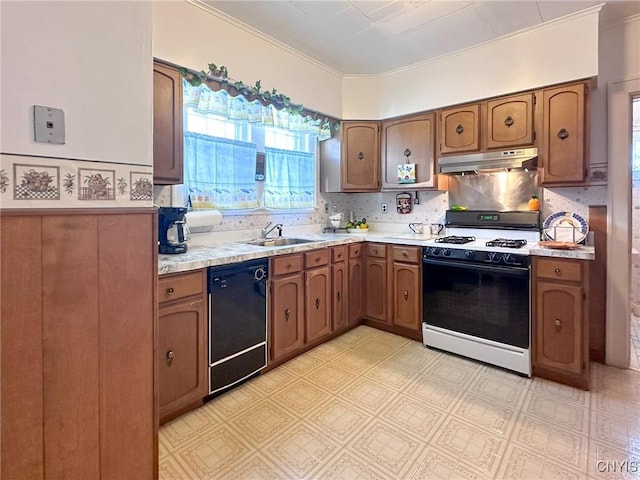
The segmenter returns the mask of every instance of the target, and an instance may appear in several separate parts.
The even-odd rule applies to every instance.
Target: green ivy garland
[[[218,66],[214,63],[208,63],[208,71],[193,72],[185,68],[178,68],[179,72],[191,86],[197,87],[206,82],[207,78],[212,78],[220,82],[221,86],[226,89],[227,86],[231,86],[244,96],[250,99],[255,97],[265,103],[270,103],[279,109],[285,109],[288,113],[302,115],[304,108],[303,104],[298,104],[292,103],[290,97],[284,94],[279,92],[274,88],[271,91],[267,90],[262,90],[261,81],[257,80],[253,86],[245,84],[241,81],[233,81],[229,76],[227,67],[223,66]],[[339,123],[333,123],[326,118],[320,126],[338,131],[339,129]],[[317,113],[312,116],[317,120]]]

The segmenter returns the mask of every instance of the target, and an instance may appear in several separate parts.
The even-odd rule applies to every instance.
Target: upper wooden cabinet
[[[349,122],[342,122],[341,133],[341,187],[342,191],[362,192],[367,191],[378,191],[380,187],[380,133],[379,122]]]
[[[160,185],[183,184],[183,126],[182,77],[175,68],[154,61],[153,78],[153,96],[154,100],[153,121],[153,149],[154,183]]]
[[[507,97],[486,101],[486,126],[484,133],[487,149],[498,149],[532,145],[535,139],[534,132],[534,97],[533,93]]]
[[[440,153],[444,154],[468,152],[478,151],[480,148],[480,104],[472,104],[443,109],[440,113]]]
[[[436,187],[435,165],[436,161],[435,150],[435,140],[436,122],[434,113],[428,113],[390,120],[382,122],[381,156],[382,164],[382,190],[398,190]],[[398,164],[411,163],[416,164],[416,182],[412,184],[400,184],[397,180],[397,170]]]
[[[539,146],[540,186],[576,185],[584,184],[586,179],[587,149],[585,149],[587,117],[586,101],[587,89],[583,83],[542,90],[542,135]]]

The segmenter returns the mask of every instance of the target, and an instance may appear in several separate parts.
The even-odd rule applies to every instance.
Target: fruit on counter
[[[538,211],[540,208],[540,201],[537,195],[533,194],[532,195],[531,199],[529,199],[528,204],[528,209],[532,211]]]
[[[366,218],[361,219],[363,220],[356,220],[352,222],[348,222],[346,226],[346,228],[351,229],[366,229],[368,228],[368,224],[366,222]]]
[[[457,211],[462,211],[467,210],[467,208],[466,206],[456,205],[452,205],[450,208],[450,210]]]

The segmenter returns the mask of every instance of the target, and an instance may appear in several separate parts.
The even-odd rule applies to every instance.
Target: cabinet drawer
[[[169,277],[163,277],[159,278],[158,289],[158,298],[160,303],[174,300],[196,295],[202,295],[205,289],[205,270],[201,269],[197,271]]]
[[[536,276],[539,278],[547,278],[568,281],[581,282],[583,277],[583,264],[579,261],[551,259],[537,259],[537,272]]]
[[[341,245],[343,246],[336,246],[331,248],[331,259],[333,263],[345,261],[347,257],[347,250],[346,245]]]
[[[356,244],[353,244],[348,246],[348,252],[349,258],[358,258],[362,256],[363,249],[363,245],[360,243]]]
[[[302,270],[303,266],[303,258],[301,254],[294,254],[281,257],[276,257],[271,260],[271,275],[281,275],[285,274],[294,273]]]
[[[386,258],[386,245],[374,243],[366,244],[366,248],[367,256],[369,257],[382,258]]]
[[[422,249],[418,247],[411,247],[393,246],[392,249],[392,256],[393,260],[402,262],[411,263],[420,263],[421,259],[421,255]]]
[[[329,263],[329,255],[330,253],[328,249],[324,249],[322,250],[317,250],[309,252],[304,253],[305,265],[306,268],[311,268],[319,266],[326,265]]]

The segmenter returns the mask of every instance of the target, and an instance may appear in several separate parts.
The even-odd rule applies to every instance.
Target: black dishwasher
[[[266,366],[267,356],[267,294],[268,262],[265,258],[217,267],[209,267],[208,272],[209,310],[209,342],[210,394],[225,390],[257,373]]]

